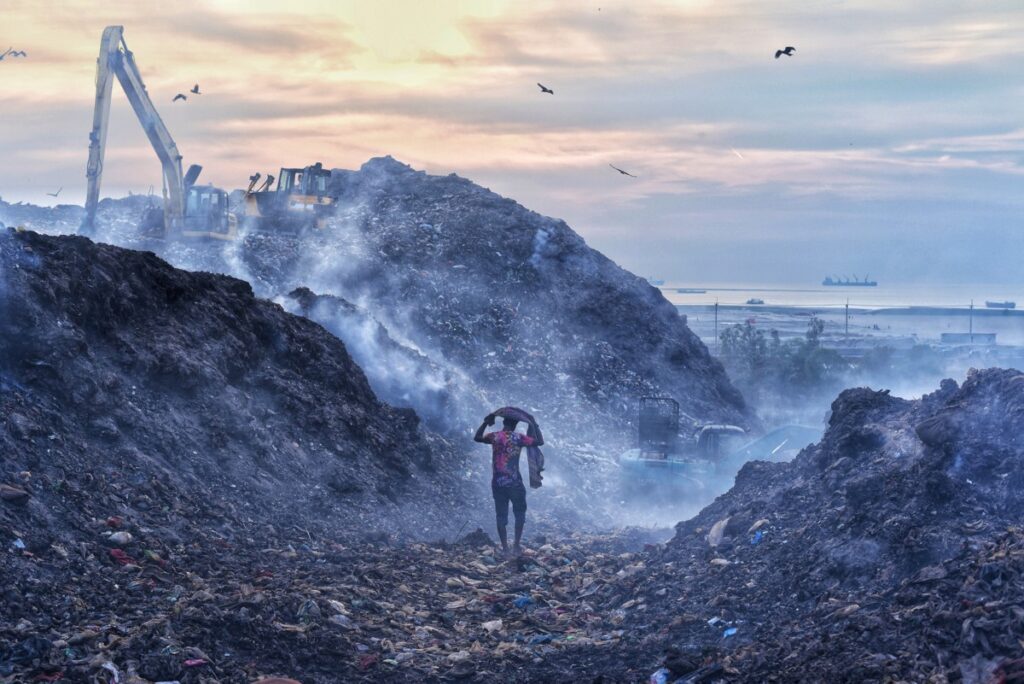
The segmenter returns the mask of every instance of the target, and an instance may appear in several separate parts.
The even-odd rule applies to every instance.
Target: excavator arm
[[[165,231],[176,232],[181,230],[185,207],[186,180],[182,174],[181,156],[173,139],[148,95],[132,53],[124,42],[122,26],[108,26],[103,33],[97,67],[96,95],[87,169],[88,185],[85,212],[80,232],[91,235],[95,229],[95,216],[99,198],[111,101],[113,78],[117,78],[163,167],[165,207]],[[199,170],[190,169],[190,179],[193,184]]]

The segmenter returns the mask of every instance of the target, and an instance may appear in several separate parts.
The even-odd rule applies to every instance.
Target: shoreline
[[[875,307],[858,307],[850,306],[848,310],[850,314],[879,316],[894,315],[937,316],[966,316],[1003,317],[1024,316],[1024,309],[1004,309],[957,307],[918,305],[909,306]],[[717,304],[719,311],[744,311],[781,314],[813,315],[817,312],[832,314],[843,313],[846,309],[844,304],[815,306],[796,304],[789,305],[771,304],[760,305],[750,304]],[[715,304],[673,304],[682,314],[690,311],[711,312],[715,311]]]

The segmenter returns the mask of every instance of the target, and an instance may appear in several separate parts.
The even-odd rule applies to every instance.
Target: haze
[[[64,186],[60,201],[82,202],[98,42],[104,25],[122,24],[152,96],[188,162],[204,164],[204,179],[224,187],[243,187],[250,173],[315,162],[354,169],[370,157],[388,154],[432,173],[457,172],[545,214],[563,218],[594,246],[636,273],[689,282],[814,283],[827,273],[869,273],[884,282],[1024,283],[1021,270],[1024,127],[1024,10],[1019,3],[885,2],[383,2],[181,2],[158,9],[145,2],[0,2],[5,30],[0,42],[28,52],[28,59],[1,61],[0,194],[6,201],[53,202],[46,194]],[[159,167],[122,93],[115,91],[103,194],[141,193],[160,183]],[[172,105],[171,98],[197,81],[205,94]],[[797,46],[794,57],[773,59],[776,47]],[[634,179],[614,173],[609,162],[640,176]],[[554,96],[539,94],[538,81],[555,90]]]

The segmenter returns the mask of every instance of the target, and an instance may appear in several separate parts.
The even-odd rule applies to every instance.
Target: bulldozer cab
[[[319,162],[314,165],[303,168],[282,168],[279,175],[277,191],[284,194],[323,198],[327,193],[327,186],[331,175],[329,170],[323,169],[322,164]]]
[[[640,399],[638,421],[638,444],[641,458],[667,460],[670,456],[678,453],[680,411],[679,402],[667,397],[644,397]]]
[[[297,233],[311,228],[322,229],[326,226],[327,219],[333,210],[334,198],[327,192],[332,173],[318,162],[313,165],[301,168],[281,168],[275,190],[252,190],[260,178],[258,173],[250,177],[250,188],[245,197],[244,217],[247,230],[259,232],[274,232]]]

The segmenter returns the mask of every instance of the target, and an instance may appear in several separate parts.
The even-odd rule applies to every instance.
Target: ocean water
[[[743,305],[751,298],[763,299],[766,306],[795,306],[820,308],[833,307],[840,308],[849,303],[850,307],[870,309],[917,306],[969,309],[972,299],[976,308],[985,308],[985,301],[1014,301],[1024,310],[1024,287],[1017,285],[993,284],[937,284],[923,283],[891,284],[881,283],[876,287],[828,287],[815,284],[768,285],[752,283],[731,284],[669,281],[659,287],[669,302],[679,305],[708,305],[717,302],[722,305]],[[677,293],[677,288],[704,289],[706,293]]]

